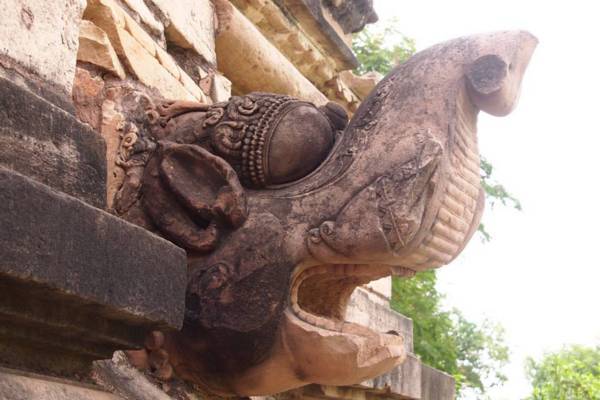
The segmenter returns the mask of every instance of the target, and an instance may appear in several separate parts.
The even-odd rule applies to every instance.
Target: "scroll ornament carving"
[[[537,40],[527,32],[500,32],[453,40],[427,49],[396,68],[373,90],[349,123],[342,108],[331,103],[322,108],[284,95],[254,93],[211,106],[186,102],[150,103],[141,115],[133,115],[124,123],[118,162],[126,169],[126,178],[115,202],[115,211],[131,221],[150,228],[188,250],[189,283],[186,295],[186,321],[181,332],[164,334],[160,349],[177,376],[200,384],[217,394],[246,396],[271,394],[312,383],[337,386],[355,384],[383,373],[400,364],[406,356],[403,338],[345,321],[345,308],[355,287],[390,274],[405,276],[447,264],[463,250],[477,226],[483,210],[483,193],[479,185],[479,163],[476,132],[477,115],[481,111],[504,116],[515,107],[521,82]],[[150,347],[132,358],[151,358],[156,349]]]

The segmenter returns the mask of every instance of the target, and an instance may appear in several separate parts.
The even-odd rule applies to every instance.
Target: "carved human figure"
[[[479,110],[495,115],[506,115],[515,107],[523,75],[537,41],[527,32],[501,32],[457,39],[422,51],[392,71],[362,104],[344,131],[345,114],[333,104],[321,109],[285,96],[257,94],[233,98],[229,103],[212,106],[176,103],[151,109],[149,129],[132,129],[135,140],[127,141],[121,156],[128,176],[116,202],[119,213],[166,236],[189,251],[189,274],[185,323],[181,332],[166,334],[160,344],[176,374],[223,394],[252,395],[269,394],[312,383],[347,386],[381,374],[402,362],[406,355],[402,336],[379,332],[343,320],[350,293],[360,284],[392,274],[405,276],[447,264],[460,253],[479,224],[485,198],[480,185],[476,122]]]

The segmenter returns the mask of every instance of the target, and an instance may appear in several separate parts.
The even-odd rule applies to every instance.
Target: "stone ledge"
[[[106,33],[112,46],[130,71],[145,85],[154,88],[167,99],[199,101],[205,103],[212,102],[187,73],[178,67],[173,57],[161,48],[148,33],[113,0],[90,0],[83,14],[84,18],[91,21]]]
[[[315,384],[276,395],[275,398],[279,400],[318,399],[374,400],[379,399],[414,400],[454,400],[455,390],[455,383],[452,377],[442,372],[421,363],[420,359],[410,354],[403,364],[389,373],[357,385],[340,387],[319,385]]]
[[[38,371],[66,374],[85,368],[94,359],[110,358],[116,349],[136,348],[140,346],[147,331],[151,329],[179,329],[183,320],[186,283],[186,259],[184,251],[170,243],[142,229],[10,170],[0,168],[0,299],[0,363]]]
[[[453,400],[455,395],[455,381],[453,377],[445,373],[426,365],[422,365],[421,388],[421,400]]]
[[[367,326],[372,329],[378,332],[385,332],[394,331],[404,337],[407,354],[413,352],[413,323],[411,319],[400,314],[390,308],[388,304],[383,303],[382,300],[372,298],[378,295],[364,288],[360,287],[353,292],[346,313],[346,320],[357,323],[363,326]]]
[[[422,379],[422,370],[423,366],[420,360],[412,354],[409,354],[403,364],[391,371],[368,381],[363,382],[356,387],[368,392],[381,395],[385,395],[386,398],[395,399],[416,399],[423,400],[421,391]]]
[[[105,147],[103,139],[88,126],[78,121],[75,117],[22,87],[15,84],[9,80],[0,77],[0,165],[10,168],[68,194],[79,198],[97,207],[105,207],[105,184],[106,180]]]

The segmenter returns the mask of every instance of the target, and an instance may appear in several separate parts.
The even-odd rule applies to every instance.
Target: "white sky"
[[[510,382],[490,395],[493,400],[519,400],[530,392],[524,375],[523,360],[528,355],[539,356],[546,350],[558,349],[562,344],[575,343],[592,345],[600,343],[600,267],[599,202],[600,123],[597,118],[600,113],[600,2],[579,0],[563,1],[504,0],[500,1],[466,0],[374,0],[380,19],[397,16],[399,29],[406,35],[415,39],[419,50],[457,36],[494,30],[525,29],[536,35],[540,42],[526,75],[519,107],[507,118],[495,118],[481,113],[479,125],[480,152],[495,165],[494,175],[522,202],[523,212],[498,207],[486,210],[484,221],[493,238],[490,243],[483,244],[476,238],[453,264],[440,270],[440,290],[447,294],[447,307],[458,307],[469,319],[478,320],[487,317],[500,323],[507,329],[507,339],[512,351],[512,362],[506,369]]]

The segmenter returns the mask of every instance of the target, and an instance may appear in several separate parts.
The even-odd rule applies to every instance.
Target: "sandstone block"
[[[421,395],[422,369],[425,367],[416,356],[409,354],[404,363],[391,371],[385,374],[364,382],[359,385],[362,389],[373,393],[387,394],[386,398],[413,399],[425,400]],[[452,400],[444,398],[435,400]]]
[[[421,388],[421,400],[453,400],[455,393],[455,381],[453,377],[447,374],[426,365],[422,365]]]
[[[208,63],[216,64],[216,60],[214,40],[214,34],[215,26],[213,5],[210,0],[180,0],[175,7],[173,2],[168,0],[151,0],[154,5],[159,9],[162,14],[165,31],[168,40],[181,47],[193,49],[205,58]]]
[[[111,72],[123,80],[125,77],[125,72],[114,49],[111,44],[106,33],[92,22],[86,20],[82,20],[81,25],[79,41],[79,48],[77,56],[78,60],[91,63]]]
[[[61,0],[50,2],[35,0],[5,0],[2,4],[2,22],[0,26],[0,65],[10,68],[22,69],[26,72],[38,77],[47,82],[59,92],[70,95],[75,71],[76,57],[78,45],[79,25],[83,9],[86,4],[85,0]]]
[[[366,98],[379,82],[383,77],[380,73],[376,72],[369,72],[361,76],[356,75],[351,71],[344,71],[339,74],[341,79],[361,100]]]
[[[156,55],[158,60],[163,67],[177,79],[181,79],[181,72],[179,67],[175,61],[166,51],[161,48],[160,49],[157,45],[156,50]]]
[[[352,295],[346,313],[346,320],[357,323],[363,326],[368,326],[372,329],[378,332],[385,332],[394,331],[404,338],[407,353],[413,353],[413,323],[411,319],[404,316],[391,309],[389,305],[376,298],[377,295],[364,288],[357,288]]]
[[[158,20],[143,0],[123,0],[126,5],[138,16],[142,24],[146,25],[154,34],[161,35],[164,31],[164,27],[162,23]]]
[[[186,90],[193,95],[193,97],[203,103],[209,103],[208,97],[204,94],[200,88],[189,75],[188,75],[179,67],[179,76],[180,76],[179,80]]]
[[[371,290],[381,296],[378,296],[383,304],[389,305],[389,301],[392,295],[392,277],[385,277],[383,278],[369,282],[366,286]]]
[[[125,20],[126,29],[136,40],[153,57],[157,57],[156,51],[157,47],[155,42],[146,32],[145,30],[130,17],[126,14],[124,14]]]
[[[194,100],[195,98],[180,82],[163,67],[157,59],[153,56],[132,36],[126,31],[118,28],[119,37],[127,63],[137,78],[143,83],[148,86],[156,88],[165,98],[173,99]]]
[[[220,74],[215,74],[212,78],[211,91],[210,89],[212,99],[216,102],[221,102],[229,100],[231,96],[232,83],[227,78]]]
[[[154,41],[118,4],[111,0],[91,0],[83,16],[92,21],[106,32],[117,53],[123,60],[128,68],[143,84],[155,88],[164,97],[170,99],[203,101],[204,98],[199,88],[188,75],[176,66],[175,62],[170,55],[158,47]]]

